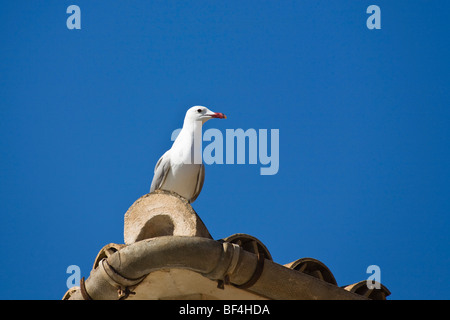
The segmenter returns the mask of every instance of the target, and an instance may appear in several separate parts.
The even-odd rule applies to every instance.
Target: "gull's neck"
[[[202,163],[201,157],[202,151],[202,121],[198,121],[187,119],[185,119],[182,129],[173,144],[171,149],[174,151],[177,158],[184,163],[193,163],[198,164]]]

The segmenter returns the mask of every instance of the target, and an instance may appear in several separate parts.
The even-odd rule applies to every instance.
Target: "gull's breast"
[[[171,168],[161,188],[161,189],[175,192],[189,201],[194,195],[197,183],[199,172],[201,165],[195,164],[176,164],[171,166]]]

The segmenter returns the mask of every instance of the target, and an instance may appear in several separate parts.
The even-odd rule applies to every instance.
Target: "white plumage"
[[[160,189],[174,192],[183,197],[191,203],[195,201],[202,189],[205,175],[205,167],[201,160],[201,140],[202,136],[201,132],[202,126],[205,122],[212,118],[217,118],[226,119],[225,115],[221,113],[216,113],[203,106],[193,106],[186,113],[182,129],[171,147],[158,161],[155,167],[153,180],[151,185],[150,192]]]

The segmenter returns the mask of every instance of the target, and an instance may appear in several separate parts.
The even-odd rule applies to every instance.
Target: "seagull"
[[[157,190],[164,190],[174,192],[186,199],[190,203],[194,202],[200,194],[203,186],[205,174],[205,168],[201,158],[201,131],[202,125],[210,119],[214,118],[227,119],[223,113],[216,113],[203,106],[192,106],[186,113],[182,129],[170,149],[164,153],[157,163],[154,170],[154,176],[151,185],[150,192]]]

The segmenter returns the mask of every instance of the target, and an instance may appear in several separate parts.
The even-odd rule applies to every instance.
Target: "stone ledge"
[[[128,210],[125,215],[124,222],[124,240],[126,245],[142,240],[162,236],[185,236],[202,237],[212,239],[211,235],[198,215],[189,203],[183,198],[175,193],[161,190],[147,194],[139,198]]]

